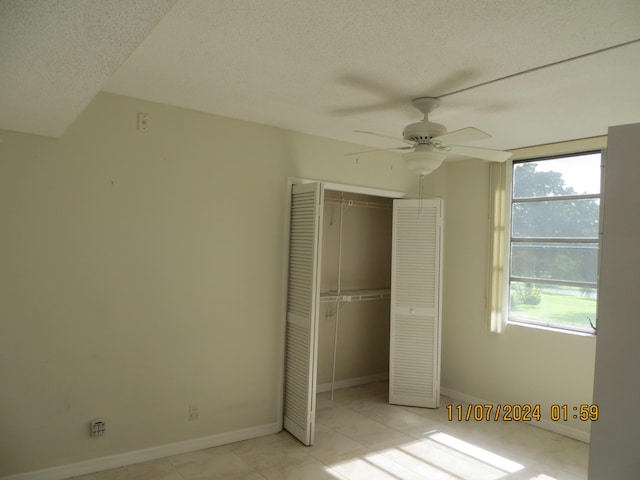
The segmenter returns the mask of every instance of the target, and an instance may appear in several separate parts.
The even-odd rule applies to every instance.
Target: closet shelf
[[[360,301],[390,298],[390,289],[370,289],[368,290],[342,290],[339,295],[336,291],[321,292],[320,297],[320,303],[339,302],[337,301],[346,302]]]
[[[366,201],[352,200],[348,200],[339,198],[335,198],[325,197],[325,203],[345,206],[350,207],[361,207],[382,209],[391,210],[393,207],[391,203],[385,203]]]

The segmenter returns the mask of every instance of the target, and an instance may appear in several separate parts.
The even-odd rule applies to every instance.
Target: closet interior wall
[[[334,351],[335,355],[335,382],[340,386],[355,384],[386,377],[389,370],[389,336],[391,265],[393,210],[393,200],[388,198],[325,190],[325,198],[323,220],[322,259],[320,286],[322,299],[320,303],[317,375],[318,391],[330,391],[334,372]],[[384,297],[349,301],[329,300],[326,293],[339,291],[344,294],[356,290],[386,290]],[[338,327],[336,338],[336,322]]]

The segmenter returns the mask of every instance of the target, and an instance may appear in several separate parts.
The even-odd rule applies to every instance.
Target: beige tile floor
[[[392,406],[387,403],[387,383],[381,382],[336,391],[332,402],[328,393],[318,395],[315,445],[306,448],[286,432],[101,472],[73,478],[77,480],[314,480],[496,480],[574,480],[587,478],[588,445],[532,426],[511,422],[448,422],[445,405],[460,403],[443,396],[439,410]]]

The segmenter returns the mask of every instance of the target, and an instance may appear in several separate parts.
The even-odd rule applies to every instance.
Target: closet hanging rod
[[[345,290],[339,293],[335,291],[323,292],[320,295],[320,303],[337,302],[347,302],[371,300],[390,298],[390,289],[372,289],[370,290]]]
[[[388,209],[392,209],[392,205],[382,203],[354,200],[345,200],[337,198],[329,198],[325,197],[325,202],[331,204],[352,206],[359,207],[371,208]]]

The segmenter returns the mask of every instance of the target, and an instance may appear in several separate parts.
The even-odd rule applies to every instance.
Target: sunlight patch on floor
[[[430,435],[430,438],[440,443],[502,470],[509,473],[513,473],[522,470],[524,466],[499,455],[456,438],[444,433],[440,432]]]
[[[478,478],[489,480],[498,480],[526,468],[521,464],[442,432],[434,431],[427,438],[384,448],[378,452],[366,454],[332,464],[331,468],[343,475],[349,477],[349,473],[357,471],[367,478],[380,478],[392,480],[410,480],[422,478],[455,479],[474,480]],[[531,480],[555,480],[550,477],[540,476]]]

